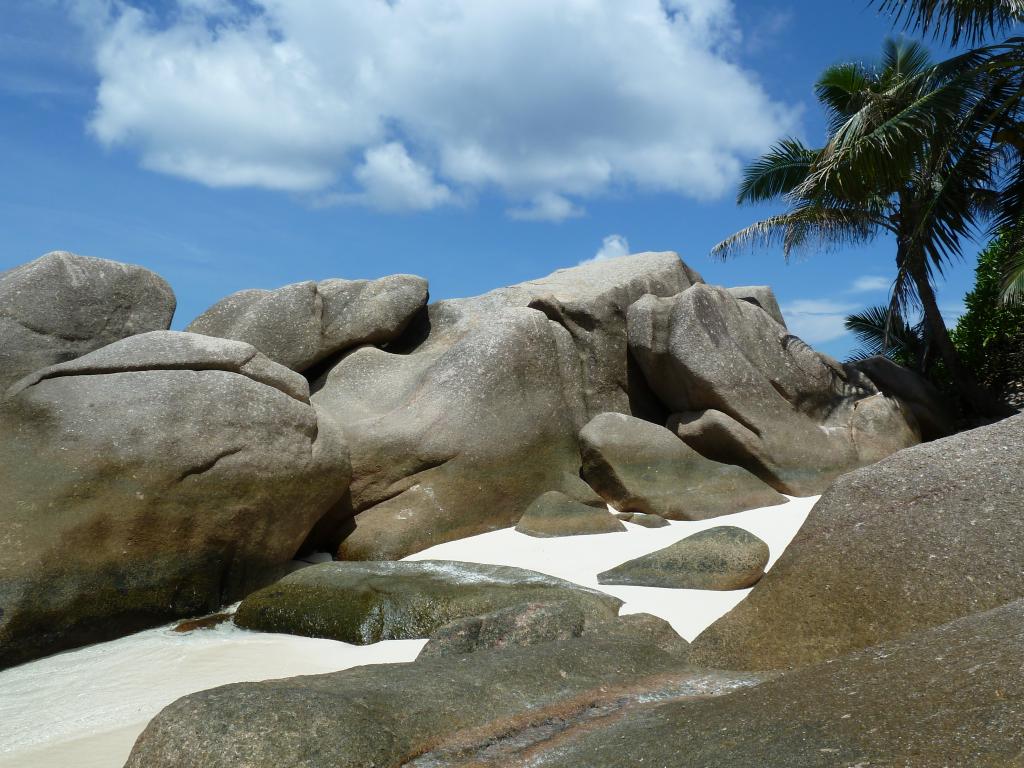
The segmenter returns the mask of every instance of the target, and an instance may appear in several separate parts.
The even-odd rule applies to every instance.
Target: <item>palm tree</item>
[[[890,317],[906,317],[920,307],[928,340],[943,360],[958,391],[970,410],[985,416],[1005,415],[1005,409],[979,385],[960,360],[947,330],[936,300],[934,281],[951,261],[961,256],[961,238],[978,233],[980,224],[995,214],[999,200],[995,176],[997,169],[992,152],[976,139],[987,117],[988,101],[975,99],[976,82],[961,75],[976,60],[969,55],[935,66],[920,43],[887,40],[878,66],[869,67],[855,62],[827,68],[814,89],[827,114],[828,141],[823,148],[810,149],[795,139],[785,139],[745,169],[737,197],[739,204],[784,199],[789,210],[749,226],[714,247],[712,254],[724,259],[749,246],[781,244],[787,260],[794,251],[814,246],[825,248],[867,242],[887,233],[895,239],[897,272],[889,307]],[[927,139],[902,143],[904,134]],[[886,147],[899,147],[900,152],[886,157]]]
[[[894,15],[897,23],[902,22],[907,29],[919,29],[924,33],[946,38],[955,46],[962,41],[977,42],[1006,30],[1024,19],[1024,0],[875,0],[875,4],[883,11]]]
[[[844,322],[845,328],[853,333],[860,345],[850,354],[849,361],[857,361],[876,356],[883,356],[897,363],[914,369],[923,374],[927,373],[930,361],[929,349],[925,336],[923,322],[912,326],[901,317],[893,317],[887,305],[869,307],[859,312],[847,316]]]

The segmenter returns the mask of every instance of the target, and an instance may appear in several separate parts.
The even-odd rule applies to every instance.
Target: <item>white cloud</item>
[[[580,264],[584,264],[602,260],[624,256],[630,254],[630,247],[628,241],[624,236],[617,234],[612,234],[603,238],[601,246],[593,257],[580,262]]]
[[[801,299],[792,301],[781,306],[789,330],[809,344],[821,343],[837,339],[847,333],[844,324],[846,315],[860,309],[859,305],[840,302],[829,299]]]
[[[100,83],[90,130],[104,144],[131,147],[145,167],[215,186],[250,186],[309,193],[390,208],[430,208],[496,190],[508,200],[512,217],[534,220],[557,220],[582,214],[581,202],[615,188],[636,188],[710,199],[730,190],[746,157],[759,152],[796,124],[796,110],[776,102],[730,57],[741,39],[731,0],[445,0],[180,0],[158,18],[123,0],[69,0],[74,6],[104,9],[87,15]]]
[[[447,186],[436,183],[430,169],[412,160],[403,144],[393,142],[367,150],[363,163],[356,168],[352,176],[364,187],[366,199],[375,207],[385,210],[427,210],[452,201],[453,195]]]
[[[888,291],[891,287],[892,282],[889,278],[878,276],[861,276],[854,281],[846,292],[849,293],[862,293]]]
[[[549,191],[538,194],[527,205],[510,208],[507,212],[510,218],[527,221],[548,221],[557,222],[583,215],[583,210],[562,195]]]

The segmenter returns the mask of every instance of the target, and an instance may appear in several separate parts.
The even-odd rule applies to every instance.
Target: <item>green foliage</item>
[[[889,306],[873,306],[854,314],[848,315],[845,320],[845,327],[854,334],[859,346],[851,353],[850,360],[855,361],[874,356],[883,356],[901,365],[920,371],[925,364],[925,347],[923,323],[911,325],[900,316],[891,316]]]
[[[964,363],[975,371],[980,381],[994,392],[1003,393],[1009,383],[1024,380],[1024,304],[1007,305],[1000,302],[1001,288],[1007,265],[1020,256],[1008,246],[1010,239],[1004,236],[993,241],[979,256],[974,289],[965,297],[966,312],[960,319],[952,335]]]

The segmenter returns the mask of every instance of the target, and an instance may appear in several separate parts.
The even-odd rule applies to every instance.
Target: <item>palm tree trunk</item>
[[[922,305],[930,343],[943,361],[957,391],[974,415],[987,418],[1001,418],[1012,415],[1013,411],[982,387],[970,371],[964,366],[948,332],[938,306],[935,294],[932,288],[923,264],[917,263],[909,270]]]

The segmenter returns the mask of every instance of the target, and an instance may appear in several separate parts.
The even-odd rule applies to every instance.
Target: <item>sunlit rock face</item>
[[[393,275],[376,280],[347,280],[333,279],[296,283],[272,291],[253,289],[241,291],[224,298],[190,323],[188,331],[215,337],[238,340],[251,344],[272,360],[301,373],[331,356],[361,345],[387,343],[399,336],[426,303],[428,294],[427,280],[411,275]]]
[[[821,492],[837,475],[920,441],[920,431],[910,410],[898,398],[884,396],[866,376],[818,353],[792,334],[763,308],[719,288],[700,283],[670,298],[645,297],[631,306],[628,317],[629,346],[653,391],[674,414],[669,424],[685,442],[710,459],[743,466],[783,493],[808,496]]]
[[[341,545],[340,555],[347,559],[396,558],[444,541],[515,524],[532,501],[546,491],[562,491],[580,500],[578,431],[595,412],[658,409],[644,382],[630,368],[626,339],[626,313],[630,304],[647,294],[671,296],[701,279],[673,253],[649,253],[589,264],[477,297],[434,303],[419,326],[411,330],[405,346],[383,349],[364,347],[343,358],[318,384],[313,403],[342,429],[352,452],[353,478],[350,501],[356,528]]]
[[[67,363],[38,371],[15,385],[0,406],[0,484],[4,497],[0,560],[0,666],[6,666],[69,647],[122,635],[140,628],[218,608],[277,578],[315,523],[345,489],[349,472],[343,443],[333,431],[319,428],[304,379],[242,343],[167,331],[134,336]]]
[[[174,293],[162,277],[142,267],[57,251],[0,274],[0,394],[17,380],[38,369],[69,360],[130,335],[169,328],[176,305]]]

